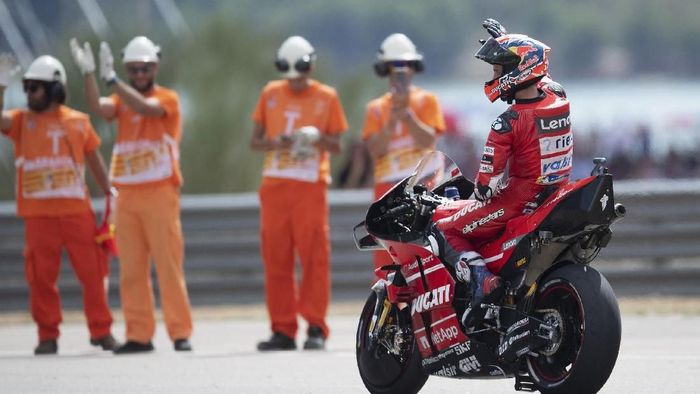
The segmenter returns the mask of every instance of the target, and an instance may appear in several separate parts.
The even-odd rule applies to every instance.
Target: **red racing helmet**
[[[548,55],[551,49],[541,42],[521,34],[509,34],[494,38],[489,38],[474,56],[490,64],[498,64],[503,66],[503,72],[501,76],[485,83],[484,92],[492,103],[499,98],[505,101],[512,100],[516,91],[536,83],[548,74]]]

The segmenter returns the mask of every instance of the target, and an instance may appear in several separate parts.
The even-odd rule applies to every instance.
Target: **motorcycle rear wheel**
[[[530,375],[542,393],[594,393],[600,390],[610,376],[618,355],[621,338],[621,322],[618,304],[612,289],[607,280],[597,271],[590,267],[577,264],[569,264],[555,270],[542,281],[537,295],[535,310],[550,310],[549,315],[560,322],[560,341],[547,352],[536,357],[528,356],[527,365]]]
[[[371,394],[406,394],[417,393],[423,386],[429,377],[422,368],[420,354],[414,341],[410,344],[412,348],[407,359],[402,363],[396,355],[389,354],[381,344],[369,349],[369,327],[374,311],[377,295],[372,291],[366,302],[359,320],[356,338],[356,355],[359,372],[363,382]]]

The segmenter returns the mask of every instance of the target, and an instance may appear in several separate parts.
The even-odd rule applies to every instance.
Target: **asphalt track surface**
[[[260,353],[255,350],[255,343],[269,334],[263,310],[234,313],[197,313],[193,341],[194,351],[190,353],[175,353],[160,321],[154,343],[157,349],[152,354],[116,356],[88,345],[87,332],[79,314],[69,315],[62,327],[58,356],[33,356],[32,350],[36,342],[34,325],[24,317],[18,318],[0,316],[0,393],[125,393],[337,393],[366,393],[357,371],[354,350],[355,318],[352,310],[361,306],[355,305],[332,312],[329,320],[333,332],[326,351],[312,352],[299,350],[287,352]],[[633,311],[623,314],[623,337],[620,355],[611,377],[601,393],[691,393],[700,391],[700,314],[638,314]],[[454,380],[431,376],[421,393],[513,393],[513,380]],[[115,335],[119,338],[123,335],[123,323],[119,321],[114,326]]]

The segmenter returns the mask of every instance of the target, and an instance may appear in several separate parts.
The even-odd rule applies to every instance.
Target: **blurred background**
[[[380,43],[389,34],[400,31],[408,35],[425,55],[426,71],[413,82],[436,93],[444,109],[449,130],[439,146],[463,165],[465,174],[475,173],[479,152],[493,119],[506,108],[504,102],[490,104],[483,94],[482,83],[491,77],[490,67],[472,57],[486,33],[480,23],[489,16],[500,20],[510,32],[529,34],[552,47],[550,66],[552,77],[564,85],[572,104],[572,123],[577,137],[574,168],[578,178],[587,174],[593,156],[606,156],[616,178],[696,178],[700,173],[697,154],[700,137],[700,85],[696,77],[700,59],[700,3],[684,0],[555,1],[551,0],[521,2],[444,0],[437,2],[416,2],[309,0],[303,2],[268,0],[0,0],[0,50],[13,52],[25,68],[38,54],[53,54],[63,62],[69,75],[69,105],[86,112],[81,77],[70,55],[68,41],[71,37],[90,41],[95,52],[101,40],[108,41],[116,53],[135,35],[146,35],[164,48],[158,83],[179,91],[184,117],[182,164],[185,179],[184,194],[254,191],[260,181],[261,155],[249,152],[248,143],[252,127],[250,115],[265,81],[278,78],[272,63],[279,44],[290,35],[303,35],[315,46],[318,56],[316,78],[337,88],[350,123],[343,153],[334,158],[334,188],[367,187],[371,172],[351,167],[367,159],[359,142],[366,102],[387,90],[387,82],[376,77],[371,69]],[[0,200],[13,200],[14,171],[12,146],[7,139],[0,139]],[[115,127],[95,118],[94,123],[103,140],[102,153],[109,158],[114,137]],[[6,108],[26,105],[19,78],[6,92]]]
[[[237,302],[262,302],[262,273],[258,240],[259,206],[256,191],[261,178],[262,155],[250,152],[251,112],[266,81],[278,78],[273,62],[279,45],[290,35],[304,35],[315,47],[319,58],[314,77],[337,88],[349,122],[342,153],[333,158],[333,190],[329,194],[334,299],[362,299],[373,276],[369,254],[357,251],[349,232],[363,217],[371,198],[371,169],[366,149],[360,142],[366,102],[388,90],[387,81],[376,77],[371,67],[383,38],[398,31],[407,34],[425,55],[426,71],[413,82],[436,93],[442,105],[448,129],[437,145],[461,164],[464,174],[475,174],[482,147],[493,119],[506,109],[505,102],[490,103],[483,93],[483,82],[491,78],[491,67],[473,57],[486,33],[480,22],[490,17],[500,20],[511,33],[526,33],[551,46],[550,74],[567,89],[576,141],[574,170],[576,179],[590,173],[592,157],[605,156],[615,179],[615,199],[628,207],[629,216],[614,226],[615,238],[594,263],[605,273],[619,296],[658,295],[698,296],[700,276],[700,209],[700,169],[697,156],[700,145],[700,84],[696,75],[700,65],[700,2],[684,0],[595,0],[584,2],[568,0],[415,1],[325,0],[286,1],[272,0],[0,0],[0,50],[13,52],[25,68],[37,56],[48,53],[62,60],[68,72],[69,105],[86,112],[81,76],[70,55],[68,42],[71,37],[90,42],[96,54],[101,39],[109,42],[116,56],[132,37],[144,34],[163,47],[159,84],[175,89],[180,95],[184,122],[181,163],[185,179],[182,218],[186,242],[188,287],[194,305]],[[22,262],[23,226],[14,209],[14,156],[9,139],[0,138],[0,311],[26,309],[27,295]],[[80,288],[66,263],[60,284],[65,307],[80,307]],[[95,117],[93,121],[103,141],[102,154],[109,159],[116,128]],[[5,93],[6,109],[26,105],[18,76]],[[112,260],[110,303],[117,306],[118,263]],[[98,198],[92,205],[99,211],[104,203]],[[125,77],[120,63],[116,72]]]

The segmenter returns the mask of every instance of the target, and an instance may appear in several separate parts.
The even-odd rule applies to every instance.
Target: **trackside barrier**
[[[613,226],[613,241],[601,253],[596,266],[607,275],[616,291],[633,294],[646,291],[657,281],[687,280],[687,286],[676,287],[676,291],[685,294],[699,294],[700,264],[681,271],[669,269],[663,262],[700,256],[700,179],[674,181],[620,181],[615,184],[616,201],[626,204],[628,215]],[[185,236],[187,285],[194,305],[259,302],[263,301],[263,273],[259,250],[259,205],[256,193],[218,195],[188,195],[182,197],[182,223]],[[363,219],[372,195],[371,190],[331,190],[329,194],[332,249],[332,278],[334,299],[364,297],[373,277],[370,253],[357,251],[352,240],[352,227]],[[14,202],[0,203],[0,311],[27,309],[28,293],[23,271],[23,223],[15,215]],[[59,284],[64,307],[77,308],[81,306],[80,288],[69,265],[65,260]],[[114,259],[111,263],[110,288],[110,304],[118,307],[118,262]],[[642,262],[633,269],[616,268],[624,266],[620,261]],[[102,201],[94,200],[94,207],[103,207]]]

